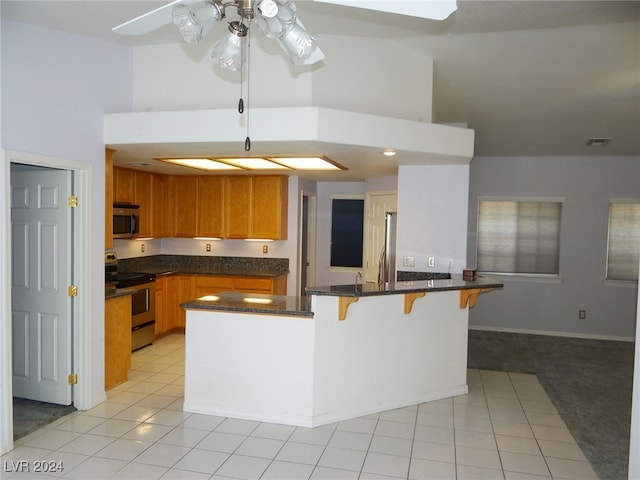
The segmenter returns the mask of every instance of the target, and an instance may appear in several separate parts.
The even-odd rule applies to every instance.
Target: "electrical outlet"
[[[206,252],[211,252],[211,245],[210,243],[206,243],[205,248]]]
[[[146,248],[144,243],[142,243],[140,247],[141,252],[144,253]]]
[[[585,320],[586,318],[586,310],[579,310],[579,319],[581,320]]]
[[[415,267],[415,257],[413,256],[404,256],[403,259],[403,266],[410,267]]]
[[[435,268],[435,257],[433,256],[428,256],[427,265],[430,268]]]
[[[263,245],[262,252],[263,250],[263,254],[267,254],[268,252],[268,245]]]

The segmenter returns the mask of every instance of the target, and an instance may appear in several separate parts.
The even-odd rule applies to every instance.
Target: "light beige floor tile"
[[[410,461],[409,457],[397,456],[373,452],[369,452],[366,457],[362,470],[364,472],[396,477],[406,478],[409,470]]]
[[[546,457],[546,460],[550,470],[552,477],[560,479],[575,480],[597,480],[597,477],[588,462],[583,462],[571,460]]]
[[[404,456],[408,457],[411,456],[413,442],[411,439],[407,439],[394,437],[389,437],[378,435],[374,435],[369,448],[369,452],[383,453],[393,455]]]
[[[500,458],[497,451],[470,447],[456,446],[456,465],[463,465],[500,470],[501,470]]]
[[[579,446],[573,442],[561,442],[550,440],[537,440],[542,452],[545,457],[551,457],[586,462],[587,460]]]
[[[414,480],[456,480],[456,465],[451,463],[439,462],[414,458],[411,459],[409,474],[409,479]]]
[[[455,463],[455,446],[452,444],[447,444],[431,442],[428,442],[416,440],[413,444],[413,448],[411,452],[412,458],[418,458],[420,459],[436,461],[448,463]]]
[[[520,453],[534,455],[541,455],[540,447],[535,439],[531,438],[519,437],[500,435],[496,435],[495,437],[499,452],[507,452]]]
[[[544,458],[541,454],[537,455],[533,455],[520,453],[508,452],[500,452],[500,457],[503,469],[508,471],[538,475],[549,476],[550,473]]]
[[[154,444],[147,449],[137,457],[134,462],[164,467],[172,467],[190,451],[190,448],[181,446],[157,444]]]
[[[207,450],[193,449],[186,454],[175,464],[173,468],[185,470],[202,473],[212,474],[226,461],[229,456],[229,453],[215,452]]]

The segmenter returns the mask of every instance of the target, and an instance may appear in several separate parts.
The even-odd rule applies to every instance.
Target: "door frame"
[[[317,206],[317,198],[316,193],[301,190],[299,200],[299,223],[298,227],[299,237],[298,259],[299,271],[297,272],[296,295],[301,292],[302,282],[302,269],[306,268],[306,260],[302,258],[303,249],[301,244],[306,240],[307,253],[309,261],[309,266],[306,277],[308,287],[315,285],[316,265],[316,250]],[[303,218],[303,197],[307,197],[308,201],[307,218],[307,238],[303,240],[302,235],[303,230],[302,226]]]
[[[58,158],[16,151],[0,150],[0,157],[3,161],[0,173],[0,185],[5,186],[2,201],[4,208],[0,208],[0,230],[6,232],[0,236],[0,250],[2,269],[0,280],[0,304],[4,306],[0,312],[0,342],[2,346],[0,379],[0,454],[13,450],[12,362],[11,297],[11,260],[12,250],[9,232],[11,231],[10,175],[10,163],[18,163],[73,171],[74,190],[80,200],[74,215],[73,239],[74,245],[73,255],[77,259],[90,259],[94,240],[91,234],[93,225],[91,214],[93,201],[90,191],[93,175],[93,167],[91,163]],[[92,309],[92,293],[94,286],[91,269],[91,261],[73,261],[73,274],[74,284],[81,286],[79,294],[72,303],[72,308],[74,321],[72,329],[72,363],[74,371],[82,381],[74,386],[73,397],[74,405],[80,410],[90,408],[92,400],[92,370],[91,347],[93,334]]]

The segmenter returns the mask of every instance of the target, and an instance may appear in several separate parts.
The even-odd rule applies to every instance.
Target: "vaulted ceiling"
[[[433,122],[464,124],[475,131],[475,156],[640,155],[640,1],[458,1],[458,9],[447,19],[441,22],[302,0],[297,2],[298,12],[306,27],[320,35],[346,35],[384,39],[402,44],[434,58]],[[111,32],[112,27],[166,3],[154,1],[3,1],[0,8],[3,18],[101,38],[115,42],[134,44],[182,42],[172,24],[142,37],[122,37]],[[607,147],[588,147],[585,142],[592,137],[613,138]]]

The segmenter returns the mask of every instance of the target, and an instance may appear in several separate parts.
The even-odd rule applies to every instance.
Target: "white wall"
[[[62,164],[76,165],[80,162],[93,164],[93,176],[90,181],[91,200],[91,218],[104,219],[104,172],[103,112],[130,110],[131,98],[132,52],[129,48],[93,39],[2,20],[2,148],[61,159]],[[91,389],[94,398],[102,398],[104,394],[104,297],[102,286],[103,281],[104,221],[92,221],[93,228],[89,235],[91,256],[80,261],[90,262],[93,284],[101,287],[89,291],[90,317],[95,335],[90,353],[92,366]],[[8,193],[10,186],[8,168],[4,165],[1,190]],[[10,293],[10,281],[3,276],[0,280],[0,290]],[[3,342],[9,329],[4,324],[2,330]],[[7,400],[3,389],[2,403]],[[4,208],[9,208],[9,202],[3,203]],[[3,315],[2,322],[11,317]],[[4,219],[3,228],[9,228]]]
[[[402,256],[415,256],[415,267],[398,267],[404,271],[459,273],[467,266],[466,254],[468,202],[469,165],[455,165],[451,166],[403,166],[398,169],[398,209],[397,256],[398,263],[402,266]],[[427,262],[429,256],[435,256],[435,268],[428,268]]]
[[[433,61],[430,57],[416,57],[416,52],[402,45],[379,39],[334,36],[326,35],[321,38],[321,46],[326,55],[325,60],[313,66],[293,66],[281,52],[275,41],[256,34],[252,39],[248,74],[249,96],[245,92],[243,96],[249,107],[268,107],[317,106],[419,121],[431,122]],[[225,108],[236,108],[240,94],[240,72],[229,72],[214,67],[210,57],[212,42],[194,46],[185,44],[141,46],[134,49],[134,111],[150,111]],[[212,38],[222,35],[227,23],[222,22],[208,36]]]
[[[602,338],[632,339],[635,334],[636,285],[622,286],[604,282],[607,249],[608,203],[610,198],[640,198],[640,157],[525,157],[519,158],[475,158],[471,164],[469,212],[477,212],[477,196],[547,196],[564,197],[561,225],[560,276],[558,281],[538,282],[504,279],[505,288],[485,298],[470,312],[470,326],[507,330],[591,336]],[[476,213],[469,214],[469,264],[475,264],[475,257],[477,222]],[[586,320],[578,320],[579,309],[586,309]]]
[[[194,46],[181,42],[174,45],[156,45],[135,47],[133,86],[134,98],[133,111],[184,110],[210,108],[237,108],[240,91],[240,72],[231,72],[214,67],[210,56],[214,43],[208,41]],[[278,51],[275,42],[257,35],[251,39],[251,49],[248,75],[249,79],[249,97],[246,93],[246,83],[243,95],[246,107],[266,107],[307,106],[311,105],[312,66],[293,67]],[[226,28],[227,22],[222,22],[209,33],[208,37],[217,38]]]
[[[433,58],[419,55],[416,50],[386,39],[333,36],[321,36],[320,43],[327,57],[313,75],[313,104],[318,106],[425,122],[432,122]]]

